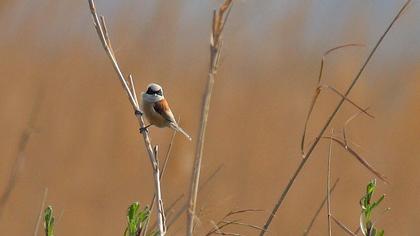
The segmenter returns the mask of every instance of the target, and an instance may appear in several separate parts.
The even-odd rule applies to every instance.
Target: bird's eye
[[[163,96],[163,94],[162,90],[160,90],[156,92],[158,95]]]
[[[148,94],[154,94],[154,92],[151,88],[147,88],[149,89],[145,92]]]

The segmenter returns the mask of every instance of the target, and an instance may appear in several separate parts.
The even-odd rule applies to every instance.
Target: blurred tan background
[[[2,112],[0,119],[0,191],[6,187],[21,135],[27,126],[32,107],[40,97],[40,111],[35,124],[35,131],[29,141],[15,187],[0,219],[1,235],[32,235],[45,187],[49,189],[47,204],[53,205],[57,216],[56,235],[122,235],[126,223],[125,209],[133,200],[148,205],[153,191],[150,167],[131,109],[93,27],[87,1],[19,0],[2,0],[0,4],[0,108]],[[224,168],[199,195],[200,222],[196,235],[202,235],[212,227],[210,221],[220,219],[230,210],[252,208],[267,210],[238,217],[245,222],[262,225],[300,160],[299,147],[304,121],[316,82],[321,55],[330,48],[345,43],[365,43],[366,48],[348,48],[328,56],[324,82],[344,91],[372,47],[398,10],[403,1],[364,0],[342,1],[313,0],[289,1],[268,0],[262,1],[244,0],[235,2],[225,32],[225,41],[221,68],[217,77],[211,106],[202,172],[202,181],[222,163]],[[381,207],[392,207],[377,225],[389,235],[418,235],[420,184],[420,103],[420,26],[420,3],[414,1],[386,38],[351,94],[351,98],[363,107],[370,107],[375,119],[359,116],[349,127],[350,139],[361,146],[356,148],[369,162],[390,179],[390,185],[379,183],[379,193],[386,193],[387,197]],[[142,90],[151,82],[161,83],[176,116],[181,116],[183,127],[197,138],[201,98],[207,78],[208,47],[211,12],[221,1],[96,0],[98,11],[106,17],[115,51],[124,72],[134,74],[138,90]],[[274,221],[268,235],[301,235],[325,194],[327,142],[323,142],[316,150],[292,189]],[[357,228],[360,210],[358,202],[367,183],[373,176],[340,147],[334,146],[333,176],[342,178],[333,195],[333,214],[352,229]],[[163,184],[166,206],[182,194],[188,192],[195,145],[178,135]],[[309,136],[314,136],[339,98],[327,92],[322,95],[310,125]],[[153,141],[165,152],[172,132],[168,129],[150,128]],[[331,127],[341,129],[346,119],[357,111],[346,103]],[[326,235],[326,219],[324,210],[312,230],[312,235]],[[184,235],[185,218],[184,214],[169,231],[169,235]],[[257,231],[237,226],[227,230],[245,235],[255,235]],[[345,235],[334,224],[333,235]]]

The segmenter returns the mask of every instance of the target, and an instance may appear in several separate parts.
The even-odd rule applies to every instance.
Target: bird
[[[169,127],[177,131],[182,133],[185,137],[191,141],[192,139],[189,134],[184,131],[178,124],[176,121],[167,101],[164,97],[163,90],[161,86],[155,83],[148,84],[147,91],[142,93],[142,103],[143,111],[146,117],[150,124],[140,129],[140,132],[147,131],[147,128],[153,125],[160,128]]]

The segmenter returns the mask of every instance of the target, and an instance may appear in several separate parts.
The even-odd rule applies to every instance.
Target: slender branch
[[[325,196],[325,197],[321,203],[319,208],[318,208],[309,224],[303,234],[303,236],[305,236],[309,235],[310,231],[311,230],[314,223],[321,211],[325,204],[327,200],[327,196]],[[339,181],[339,178],[337,178],[334,183],[330,190],[330,195],[335,189],[335,188]]]
[[[210,62],[208,78],[206,90],[203,97],[203,101],[201,113],[200,126],[197,143],[190,188],[189,199],[189,205],[187,213],[187,223],[186,232],[187,236],[193,236],[195,214],[197,202],[197,198],[201,167],[204,145],[206,129],[211,98],[215,78],[219,64],[220,55],[223,43],[222,38],[223,29],[228,18],[229,12],[233,2],[232,0],[225,0],[223,4],[222,4],[217,12],[215,9],[213,16],[212,32],[210,40]]]
[[[317,88],[315,89],[309,109],[309,110],[306,117],[304,125],[304,128],[301,140],[301,153],[303,157],[305,155],[304,150],[306,136],[308,124],[317,100],[323,87],[321,86],[321,82],[323,75],[324,68],[326,59],[329,54],[337,50],[342,49],[348,47],[360,46],[364,46],[365,45],[352,43],[353,44],[346,44],[337,46],[326,51],[323,55],[321,59],[320,67],[317,84]],[[345,97],[341,95],[340,93],[341,97]]]
[[[335,137],[321,137],[324,138],[330,139],[333,141],[337,143],[342,147],[349,153],[353,156],[365,167],[372,173],[377,177],[386,183],[388,183],[386,176],[385,176],[379,172],[372,166],[363,158],[354,150],[349,146],[339,139]]]
[[[348,234],[352,236],[355,236],[355,234],[346,226],[336,218],[332,215],[331,216],[331,217],[338,226],[341,226],[339,227],[343,229],[343,231],[344,231]]]
[[[240,222],[240,220],[229,220],[228,218],[234,215],[247,213],[252,212],[260,212],[263,210],[255,209],[243,209],[245,210],[240,210],[232,211],[228,212],[217,224],[213,221],[211,221],[214,227],[205,236],[209,236],[213,234],[217,234],[221,232],[221,228],[222,229],[230,225],[237,225],[244,226],[261,231],[261,230],[265,230],[264,229],[258,226],[246,223]]]
[[[275,204],[270,215],[269,215],[263,228],[266,230],[268,229],[270,225],[278,210],[282,204],[285,198],[295,181],[295,180],[301,171],[317,145],[332,121],[342,106],[345,100],[343,97],[329,117],[321,130],[317,136],[314,143],[310,147],[307,152],[304,156],[288,183]],[[377,49],[389,31],[411,1],[412,0],[407,0],[401,8],[398,13],[393,19],[372,49],[369,54],[359,71],[344,94],[344,97],[348,96],[364,71],[366,67],[375,53]],[[261,231],[260,236],[264,235],[266,231]]]
[[[347,131],[347,127],[350,123],[352,121],[357,117],[364,111],[365,113],[369,108],[369,107],[367,108],[362,111],[360,111],[347,119],[344,125],[342,130],[344,142],[346,147],[348,146],[347,140],[347,136],[346,133],[347,135],[346,129]]]
[[[130,75],[130,86],[125,78],[119,66],[113,50],[111,44],[109,34],[106,25],[105,20],[103,16],[99,17],[96,11],[95,5],[93,0],[89,0],[89,4],[91,13],[93,17],[94,25],[97,32],[99,38],[105,51],[112,63],[112,65],[118,76],[118,78],[122,85],[123,89],[127,95],[130,103],[131,104],[138,122],[139,128],[144,128],[145,124],[142,111],[140,110],[139,103],[135,94],[134,81]],[[148,132],[142,132],[144,142],[153,171],[154,183],[156,198],[156,206],[158,213],[158,224],[159,234],[163,236],[166,234],[165,220],[163,204],[160,186],[159,169],[157,165],[157,161],[156,152],[154,152],[158,150],[153,150]]]
[[[331,223],[331,197],[330,193],[331,177],[331,165],[332,147],[332,140],[331,138],[329,145],[329,149],[327,165],[327,187],[326,191],[327,199],[327,215],[328,235],[331,236],[332,236]],[[333,136],[334,132],[333,128],[331,131],[331,136]]]
[[[172,148],[175,138],[177,132],[178,131],[174,130],[172,136],[171,135],[171,140],[167,150],[166,154],[162,168],[159,179],[162,181],[162,178],[166,170],[167,164],[169,160]],[[142,230],[142,235],[147,235],[149,223],[150,223],[150,217],[149,217],[146,222],[144,228],[143,232]],[[150,203],[150,213],[151,215],[153,211],[154,201],[155,203],[156,194],[154,194]],[[178,118],[178,122],[176,123],[180,124],[180,118]]]
[[[35,225],[34,232],[34,236],[37,236],[39,231],[40,224],[43,214],[47,197],[48,195],[48,188],[45,188],[44,191],[43,197],[41,203],[40,209],[37,220]]]

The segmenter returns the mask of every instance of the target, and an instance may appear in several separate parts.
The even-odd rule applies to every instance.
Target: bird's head
[[[146,94],[148,94],[154,96],[163,96],[163,90],[161,86],[157,84],[153,83],[152,83],[148,85],[148,90],[147,88]]]

